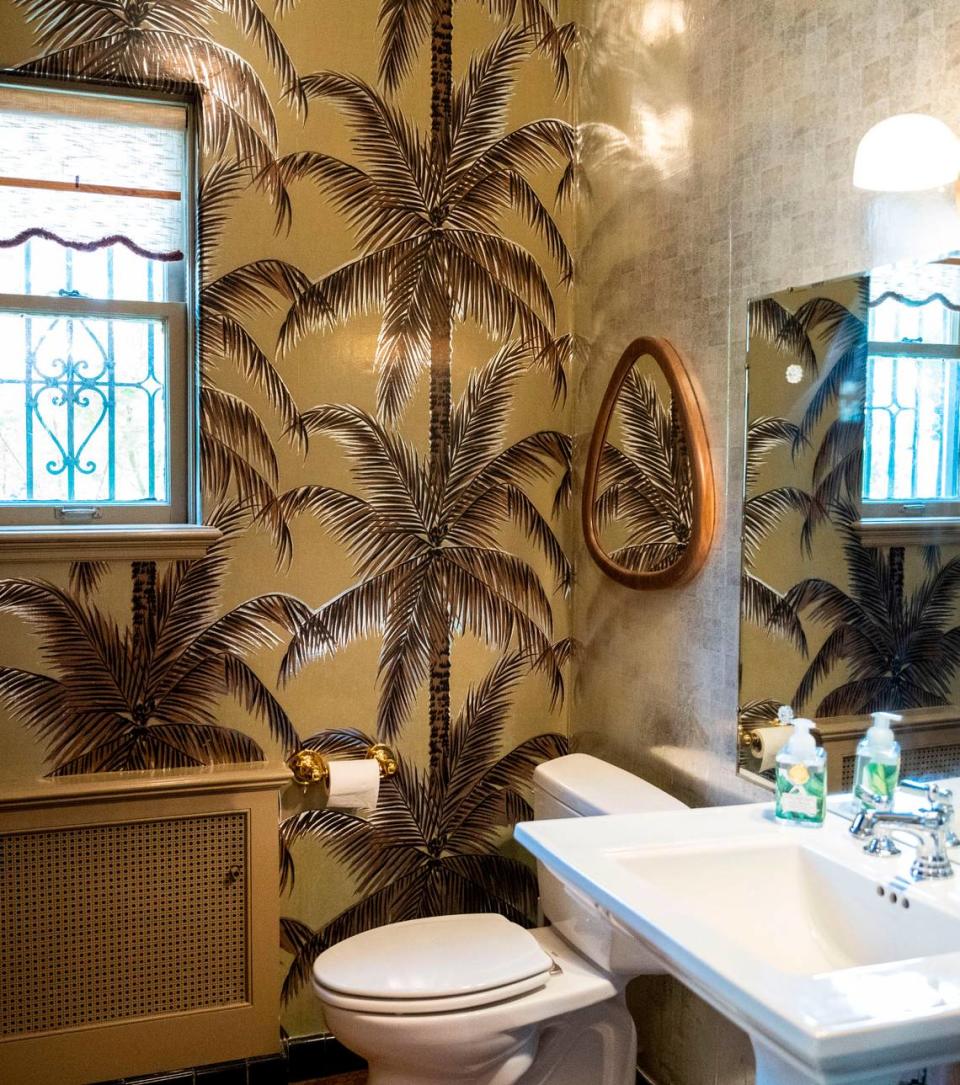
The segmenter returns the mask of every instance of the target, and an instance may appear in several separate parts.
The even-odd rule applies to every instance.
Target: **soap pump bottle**
[[[872,714],[873,722],[857,746],[854,773],[854,795],[865,807],[885,810],[892,806],[899,778],[900,764],[900,747],[893,734],[891,723],[901,721],[901,716],[886,711],[877,711]]]
[[[780,820],[809,825],[821,825],[825,819],[827,782],[826,775],[826,751],[818,746],[811,732],[813,721],[796,717],[793,721],[794,733],[776,758],[776,817]]]

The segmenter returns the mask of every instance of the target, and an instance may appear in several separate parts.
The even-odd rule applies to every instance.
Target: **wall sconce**
[[[921,114],[900,114],[882,120],[869,129],[859,142],[855,158],[853,184],[860,189],[888,192],[914,192],[932,189],[956,182],[960,171],[960,140],[947,124],[932,116]]]

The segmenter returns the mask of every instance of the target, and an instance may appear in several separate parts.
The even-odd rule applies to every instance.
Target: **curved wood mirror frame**
[[[633,589],[647,590],[678,586],[688,582],[698,574],[705,562],[714,536],[716,515],[716,493],[708,439],[698,400],[682,357],[668,340],[655,337],[641,337],[630,343],[619,360],[605,392],[592,433],[583,482],[581,513],[583,530],[587,548],[597,565],[611,578]],[[636,362],[644,356],[650,356],[656,363],[668,383],[686,440],[692,488],[692,514],[689,539],[681,556],[668,567],[653,571],[641,571],[629,568],[612,559],[601,545],[595,509],[602,454],[618,397]]]

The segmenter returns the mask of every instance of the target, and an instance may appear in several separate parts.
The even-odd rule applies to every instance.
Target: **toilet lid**
[[[357,999],[415,1001],[422,1003],[436,999],[457,999],[475,1005],[483,1001],[507,997],[543,984],[554,962],[527,930],[497,914],[468,914],[420,919],[378,927],[345,940],[320,954],[313,966],[314,985],[320,995],[346,996],[351,1002]],[[489,996],[473,998],[486,991]]]

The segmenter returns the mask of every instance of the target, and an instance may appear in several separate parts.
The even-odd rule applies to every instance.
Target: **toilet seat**
[[[315,960],[312,973],[313,989],[326,1004],[363,1013],[402,1015],[442,1013],[479,1008],[531,993],[545,985],[555,962],[530,932],[498,914],[471,914],[427,918],[398,923],[366,931],[328,949]]]
[[[314,980],[313,985],[314,991],[323,1002],[329,1005],[362,1013],[406,1015],[444,1013],[483,1007],[527,994],[543,987],[550,977],[548,972],[500,987],[489,988],[464,995],[457,995],[434,998],[404,998],[382,999],[346,995],[323,986]]]

